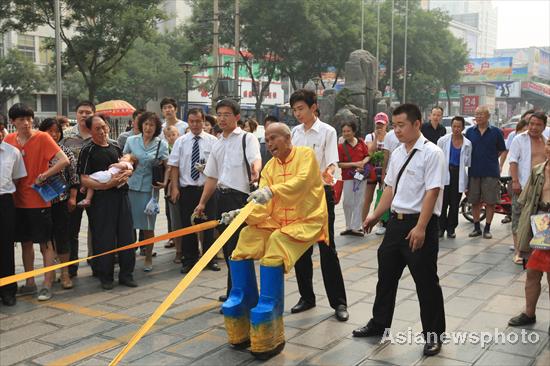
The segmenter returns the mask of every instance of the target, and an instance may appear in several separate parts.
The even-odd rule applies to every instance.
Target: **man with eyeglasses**
[[[250,193],[250,186],[259,180],[259,173],[261,169],[261,157],[258,139],[252,134],[244,132],[237,124],[240,118],[240,106],[235,100],[225,99],[217,103],[216,110],[219,125],[223,132],[221,138],[213,145],[204,170],[204,175],[207,177],[200,200],[194,211],[195,215],[199,216],[203,215],[207,204],[213,194],[217,193],[217,219],[221,218],[222,213],[239,209],[245,206],[248,197]],[[237,230],[231,237],[223,249],[224,257],[227,265],[231,254],[235,248],[239,237],[240,230]],[[231,288],[231,276],[228,270],[227,292],[218,299],[225,302]],[[226,226],[221,226],[224,231]]]

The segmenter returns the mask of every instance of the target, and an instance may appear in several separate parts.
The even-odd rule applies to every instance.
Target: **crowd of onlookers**
[[[168,229],[172,231],[209,219],[219,218],[221,213],[242,207],[258,179],[262,167],[271,157],[264,139],[253,136],[259,125],[255,119],[241,121],[239,104],[231,100],[221,100],[216,107],[216,115],[208,115],[200,108],[189,109],[186,122],[177,118],[178,107],[175,99],[165,98],[160,103],[162,118],[155,113],[139,109],[133,113],[131,126],[115,140],[111,139],[109,118],[97,113],[93,102],[83,101],[76,106],[77,124],[71,127],[66,117],[46,118],[34,129],[34,110],[21,103],[13,105],[7,113],[16,131],[7,135],[7,121],[0,115],[0,215],[1,249],[0,278],[14,272],[14,242],[21,242],[24,271],[34,270],[34,244],[39,244],[44,266],[77,259],[83,211],[88,215],[88,255],[96,254],[155,236],[156,217],[160,214],[167,215]],[[535,295],[542,273],[550,269],[549,252],[535,251],[527,262],[529,250],[530,214],[550,211],[550,181],[545,163],[550,157],[549,129],[545,113],[532,110],[525,112],[514,133],[505,141],[502,132],[489,124],[489,110],[482,106],[475,111],[476,125],[465,130],[465,119],[459,116],[452,118],[450,134],[441,123],[443,109],[437,106],[431,110],[430,120],[421,126],[422,135],[441,149],[445,157],[445,184],[439,221],[439,237],[456,238],[460,201],[465,193],[471,206],[474,224],[470,237],[492,238],[491,227],[495,206],[499,201],[501,171],[505,160],[510,162],[512,208],[511,217],[514,246],[514,262],[528,266],[527,286],[534,288],[530,293]],[[390,120],[386,113],[378,113],[374,118],[374,130],[363,138],[357,137],[358,125],[354,122],[344,122],[339,127],[342,136],[337,140],[334,129],[313,116],[307,129],[293,129],[293,144],[308,146],[315,150],[332,206],[342,194],[346,228],[340,235],[364,236],[363,225],[372,204],[376,206],[382,195],[387,166],[392,153],[400,144],[400,137],[395,130],[389,130]],[[138,286],[133,276],[136,254],[132,251],[122,251],[115,255],[105,255],[91,261],[92,272],[106,290],[113,289],[115,260],[119,264],[118,283],[130,287]],[[174,263],[182,264],[181,273],[188,273],[200,256],[213,242],[216,230],[207,230],[199,236],[191,235],[170,240],[165,247],[175,247]],[[51,299],[56,274],[48,271],[39,289],[31,276],[18,288],[16,283],[0,288],[3,304],[14,305],[16,294],[37,294],[38,300]],[[71,289],[79,266],[72,265],[61,269],[59,281],[63,289]],[[318,114],[313,97],[304,90],[294,96],[294,103]],[[154,245],[141,247],[139,253],[144,259],[143,272],[153,271]],[[527,295],[528,305],[525,314],[510,321],[517,325],[534,321],[533,295]],[[56,182],[65,186],[53,199],[45,198],[46,187],[55,187]],[[302,293],[299,312],[313,304]],[[387,220],[383,217],[375,233],[385,234]],[[214,258],[207,266],[208,270],[219,271],[220,267]],[[336,164],[341,170],[341,179],[332,181]],[[297,120],[303,119],[301,108],[292,106]],[[482,209],[486,216],[483,231],[479,222]],[[263,122],[265,126],[278,120],[269,115]],[[226,261],[232,251],[230,243],[224,251]],[[160,212],[159,200],[165,200],[165,212]],[[296,263],[297,272],[301,272],[302,264]],[[330,218],[333,230],[334,214]]]

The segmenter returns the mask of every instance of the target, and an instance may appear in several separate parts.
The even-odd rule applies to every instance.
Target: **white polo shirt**
[[[396,138],[395,132],[396,131],[392,130],[387,133],[386,133],[383,144],[383,150],[387,150],[391,153],[401,144],[397,137]]]
[[[218,180],[218,186],[222,188],[229,188],[237,190],[247,194],[250,193],[248,176],[244,160],[242,142],[244,131],[238,127],[226,138],[223,136],[213,144],[212,150],[207,162],[204,174],[208,177],[214,178]],[[257,160],[261,161],[260,146],[257,138],[252,133],[246,133],[246,160],[250,166]]]
[[[527,183],[529,177],[531,173],[532,168],[531,159],[531,140],[529,135],[527,131],[515,136],[509,150],[508,157],[510,163],[514,163],[518,164],[518,176],[519,182],[522,188],[523,189]],[[546,139],[543,134],[542,138],[545,144],[546,143]]]
[[[196,181],[191,178],[191,173],[192,151],[195,135],[190,132],[179,137],[175,142],[171,153],[168,160],[168,165],[179,168],[179,187],[194,186],[203,186],[205,183],[206,177],[202,172]],[[215,136],[202,132],[197,136],[201,137],[198,141],[200,157],[205,162],[208,160],[214,144],[218,141]]]
[[[549,139],[550,137],[550,126],[547,126],[543,132],[543,136],[547,139]]]
[[[328,166],[332,164],[336,165],[339,161],[338,150],[338,140],[336,130],[331,126],[321,121],[317,118],[316,120],[310,129],[306,131],[303,124],[301,124],[293,128],[292,133],[292,144],[295,146],[306,146],[311,148],[314,150],[317,161],[320,167],[320,171],[324,172]]]
[[[418,150],[409,162],[402,175],[392,201],[391,210],[397,213],[408,214],[420,214],[426,191],[435,188],[440,188],[439,194],[434,208],[434,212],[438,217],[441,213],[445,175],[446,171],[445,160],[442,150],[434,144],[421,135],[408,155],[404,144],[399,145],[393,152],[390,160],[385,179],[385,184],[394,188],[398,174],[413,149]]]
[[[27,176],[27,174],[23,158],[19,150],[6,142],[2,141],[0,144],[0,194],[10,194],[16,192],[16,187],[13,181]]]

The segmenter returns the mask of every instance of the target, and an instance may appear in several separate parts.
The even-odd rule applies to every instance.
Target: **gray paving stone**
[[[25,360],[46,352],[52,350],[52,347],[33,341],[29,341],[13,347],[5,349],[0,353],[0,364],[3,366],[7,366],[20,363]]]
[[[420,309],[418,301],[405,300],[398,304],[395,308],[394,315],[394,319],[397,319],[406,321],[410,321],[417,322],[420,318]]]
[[[376,353],[368,358],[372,360],[381,361],[397,365],[412,365],[419,361],[422,357],[423,344],[418,345],[414,344],[387,344],[381,351]]]
[[[462,288],[469,284],[471,282],[477,277],[473,275],[472,275],[456,273],[450,273],[440,280],[441,285],[444,286],[452,287],[457,288]]]
[[[525,300],[514,296],[500,295],[500,294],[491,298],[487,305],[483,309],[484,311],[491,312],[506,314],[511,315],[516,315],[522,311],[525,306]]]
[[[179,336],[181,340],[190,338],[197,334],[204,332],[205,330],[219,326],[223,326],[224,321],[222,315],[218,313],[210,312],[206,312],[190,319],[179,322],[172,326],[163,329],[163,333],[173,334]]]
[[[350,365],[355,365],[372,354],[380,346],[378,338],[347,338],[325,351],[315,356],[305,362],[306,365],[338,365],[343,366]]]
[[[472,364],[470,363],[464,362],[456,360],[444,358],[439,356],[427,357],[423,359],[418,363],[414,366],[467,366]]]
[[[467,244],[462,246],[455,250],[454,254],[465,255],[476,255],[484,251],[485,249],[484,247],[476,244]]]
[[[68,347],[64,347],[55,349],[40,357],[32,360],[34,362],[40,364],[60,364],[62,359],[68,356],[73,355],[85,349],[88,349],[92,347],[100,347],[100,349],[102,345],[105,345],[113,347],[116,343],[111,340],[109,341],[105,339],[98,337],[94,336],[89,338],[84,339],[77,343]],[[101,353],[95,355],[97,356],[101,356]]]
[[[181,338],[173,335],[161,334],[157,333],[157,334],[152,333],[151,335],[147,335],[140,340],[128,353],[124,358],[125,362],[130,363],[163,349],[179,341]],[[123,346],[121,346],[102,354],[106,358],[112,359],[119,353]]]
[[[185,358],[181,356],[175,356],[171,355],[161,352],[156,352],[135,361],[129,362],[130,365],[141,366],[163,365],[164,366],[177,366],[191,364],[192,360]]]
[[[492,366],[496,365],[503,366],[515,366],[530,365],[534,359],[521,356],[498,352],[492,351],[486,351],[481,357],[475,364],[477,366]]]
[[[439,258],[438,259],[438,264],[444,264],[451,265],[460,266],[466,262],[467,262],[473,257],[468,255],[463,255],[451,253]]]
[[[533,366],[547,366],[548,364],[548,360],[550,360],[550,347],[546,347],[537,357]]]
[[[0,335],[0,349],[4,349],[13,345],[33,338],[42,336],[42,335],[55,332],[58,328],[54,326],[41,322],[38,322],[8,331],[4,332]]]
[[[334,314],[334,310],[330,308],[317,306],[307,311],[296,314],[291,314],[285,315],[284,320],[285,324],[292,327],[302,329],[307,329],[333,316]]]
[[[350,335],[355,327],[354,325],[341,322],[336,321],[338,320],[329,319],[313,327],[304,333],[296,337],[292,338],[291,343],[304,345],[321,349],[325,348],[329,344],[347,336]]]
[[[302,365],[304,360],[309,357],[316,352],[318,352],[318,350],[311,348],[290,343],[287,342],[284,349],[282,353],[270,359],[266,362],[271,366],[285,366]],[[267,363],[259,360],[255,360],[246,365],[264,365]]]
[[[511,327],[502,332],[506,334],[506,338],[497,340],[496,339],[490,349],[492,351],[508,353],[533,358],[537,356],[537,355],[546,344],[548,339],[548,334],[531,330],[520,329]],[[515,334],[518,340],[517,342],[509,342],[509,340],[515,341],[516,339],[510,334]],[[531,342],[530,340],[535,341],[537,342]]]
[[[166,316],[177,319],[182,320],[187,318],[192,315],[196,315],[197,312],[212,310],[214,307],[219,308],[222,304],[216,300],[207,299],[203,298],[196,298],[196,299],[183,302],[178,305],[173,305],[165,314]]]
[[[348,308],[350,318],[347,322],[358,326],[363,326],[368,322],[372,315],[372,309],[373,303],[359,302]]]
[[[62,311],[55,309],[44,307],[37,309],[15,315],[2,320],[0,323],[0,330],[4,331],[39,321],[56,316],[63,313]]]
[[[106,303],[114,305],[126,307],[144,302],[149,300],[158,301],[162,302],[168,294],[166,291],[165,291],[152,288],[148,289],[140,289],[140,291],[131,294],[126,296],[119,296],[109,300]]]
[[[452,272],[466,274],[478,276],[491,269],[493,267],[492,266],[484,263],[468,262],[454,268]]]
[[[480,283],[473,283],[465,288],[460,292],[460,296],[463,297],[476,298],[474,299],[485,300],[489,299],[501,290],[503,287],[486,284]]]
[[[221,329],[214,329],[198,335],[194,337],[175,344],[167,348],[166,351],[173,354],[177,354],[192,359],[199,358],[202,354],[210,353],[214,350],[226,344],[227,344],[227,336],[225,330]]]
[[[484,275],[480,278],[476,280],[476,282],[495,285],[504,286],[508,285],[512,281],[516,275],[506,272],[495,271],[491,271]]]
[[[110,330],[120,325],[119,324],[99,319],[94,319],[78,326],[66,327],[60,331],[53,334],[49,334],[41,338],[42,341],[60,346],[65,346],[72,343],[77,342],[90,336],[97,335]]]
[[[206,355],[203,358],[193,361],[193,366],[202,366],[225,365],[237,365],[252,361],[254,359],[252,355],[248,351],[244,350],[243,351],[235,350],[228,345],[227,345],[213,353]]]
[[[117,311],[116,314],[121,314],[139,318],[142,317],[148,318],[157,309],[161,302],[152,301],[148,301],[140,304],[123,309]]]
[[[510,318],[510,316],[503,314],[480,311],[472,315],[459,329],[476,332],[485,331],[493,332],[495,328],[500,330],[504,330],[507,326],[508,321]]]
[[[487,345],[484,350],[479,344],[472,344],[468,342],[458,342],[451,339],[448,343],[443,345],[439,356],[448,359],[456,360],[462,362],[470,364],[474,363],[488,348]]]
[[[95,318],[88,316],[80,314],[74,313],[66,313],[61,315],[45,319],[47,322],[58,326],[67,327],[91,321],[95,319]]]
[[[458,317],[466,318],[476,311],[479,306],[483,304],[483,301],[479,300],[462,297],[457,296],[445,303],[445,314],[446,314]]]
[[[504,254],[484,253],[482,253],[475,256],[470,260],[473,262],[483,263],[490,264],[496,264],[501,262],[509,256]]]

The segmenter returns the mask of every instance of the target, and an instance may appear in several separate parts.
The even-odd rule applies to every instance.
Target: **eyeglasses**
[[[230,117],[234,115],[231,113],[217,113],[217,117],[220,118]]]

